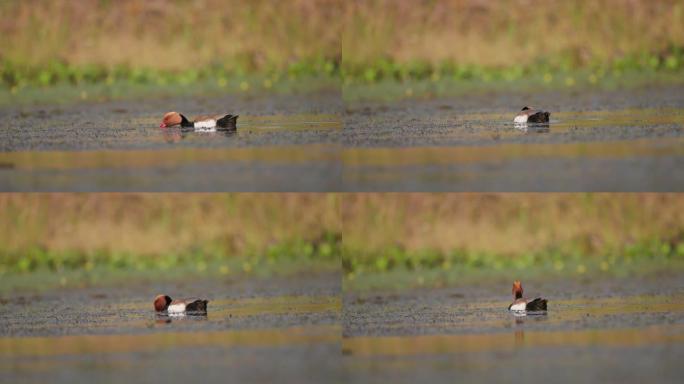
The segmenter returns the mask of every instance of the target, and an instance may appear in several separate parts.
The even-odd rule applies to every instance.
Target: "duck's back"
[[[537,123],[542,123],[549,122],[549,119],[550,113],[545,111],[532,111],[532,113],[528,115],[528,122]]]
[[[187,302],[186,307],[186,311],[193,312],[206,312],[207,310],[207,305],[208,301],[206,300],[197,299],[193,300],[192,299]]]
[[[526,310],[529,311],[546,311],[547,309],[547,300],[545,299],[539,298],[535,298],[535,299],[531,301],[526,304]]]

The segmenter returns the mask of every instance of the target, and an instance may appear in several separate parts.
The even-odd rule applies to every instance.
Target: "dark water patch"
[[[199,149],[193,148],[162,150],[122,151],[10,152],[0,154],[0,161],[11,163],[13,168],[0,169],[0,189],[7,191],[211,191],[325,191],[339,189],[341,166],[335,148],[323,145],[310,146],[221,149]]]
[[[372,383],[389,382],[427,382],[446,383],[456,381],[464,381],[476,383],[502,382],[507,383],[518,383],[522,381],[563,383],[588,382],[609,382],[632,383],[651,382],[674,383],[679,382],[682,372],[680,361],[684,353],[681,338],[671,338],[667,335],[653,341],[612,343],[606,341],[611,338],[644,339],[653,335],[653,331],[632,333],[629,329],[619,333],[594,333],[559,337],[547,334],[515,333],[490,341],[498,344],[495,348],[487,349],[492,344],[485,342],[485,338],[468,341],[447,338],[442,341],[443,348],[426,354],[383,356],[364,355],[360,356],[348,355],[342,361],[351,381]],[[483,343],[483,349],[470,349],[468,343],[458,352],[449,352],[450,346],[459,342]],[[564,345],[561,340],[579,336],[579,340]],[[421,352],[421,341],[414,347]]]
[[[87,335],[56,337],[0,338],[0,379],[11,381],[33,382],[112,381],[118,381],[124,378],[138,382],[142,380],[146,381],[185,382],[192,380],[223,382],[227,380],[237,380],[241,382],[260,382],[267,378],[278,377],[281,382],[319,382],[324,379],[340,377],[342,373],[333,359],[339,352],[339,327],[310,326],[309,327],[250,330],[231,330],[212,332],[172,332],[137,335]]]
[[[671,171],[684,165],[683,143],[681,139],[626,142],[528,145],[514,144],[492,147],[458,147],[384,148],[348,149],[343,154],[344,162],[343,187],[350,191],[544,191],[550,192],[631,191],[639,192],[680,191],[684,186],[684,178]]]

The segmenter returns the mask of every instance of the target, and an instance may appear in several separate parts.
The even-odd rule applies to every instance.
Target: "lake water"
[[[679,382],[684,371],[680,362],[684,355],[684,290],[678,280],[671,276],[660,281],[638,279],[634,282],[604,281],[583,284],[550,282],[527,284],[527,288],[543,294],[549,301],[547,315],[515,316],[506,309],[511,300],[503,289],[500,295],[493,295],[493,287],[463,287],[374,294],[345,294],[343,351],[345,368],[356,382],[519,382],[524,381],[545,382]]]
[[[333,92],[304,96],[232,97],[205,99],[164,99],[94,103],[60,106],[10,108],[2,111],[3,121],[0,133],[0,190],[7,191],[323,191],[339,189],[340,169],[338,138],[341,128],[341,97]],[[176,128],[159,128],[163,113],[174,109],[188,116],[222,112],[240,115],[237,133],[187,131]]]
[[[209,99],[162,99],[79,104],[68,106],[20,107],[1,110],[0,151],[0,190],[5,191],[565,191],[681,191],[684,187],[684,173],[675,171],[684,167],[684,88],[663,86],[627,90],[523,93],[511,92],[384,102],[343,102],[340,93],[301,95],[276,95],[246,98],[231,96]],[[220,111],[240,115],[236,134],[193,132],[158,128],[162,116],[167,110],[178,110],[189,116]],[[523,104],[551,111],[549,126],[515,127],[511,120]]]
[[[344,121],[343,186],[348,191],[596,191],[681,191],[684,187],[684,176],[675,170],[684,166],[684,91],[679,86],[628,90],[524,93],[513,92],[394,102],[358,103],[348,106]],[[549,125],[516,127],[511,120],[524,104],[552,112]]]
[[[171,383],[192,381],[211,382],[262,382],[278,377],[279,381],[296,383],[319,382],[342,376],[339,361],[341,327],[339,323],[340,304],[339,287],[330,276],[292,280],[274,279],[267,281],[225,282],[215,280],[197,283],[159,283],[87,288],[76,290],[61,289],[45,292],[4,295],[0,307],[0,382],[81,382],[162,381]],[[209,299],[207,316],[170,317],[157,315],[153,310],[152,299],[160,292],[174,295],[179,292],[195,293],[204,292],[203,298]]]

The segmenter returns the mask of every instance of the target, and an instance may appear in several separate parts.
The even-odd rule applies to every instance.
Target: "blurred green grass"
[[[69,104],[75,102],[104,102],[114,100],[143,100],[147,98],[166,97],[213,97],[223,95],[227,93],[239,95],[246,98],[269,96],[275,94],[308,94],[320,92],[339,92],[339,83],[336,79],[324,76],[308,76],[304,78],[292,77],[283,78],[278,75],[271,76],[256,74],[249,74],[243,76],[221,77],[217,79],[209,78],[198,80],[194,83],[183,85],[172,83],[166,83],[162,85],[149,83],[133,83],[125,80],[111,84],[103,83],[84,83],[76,85],[68,83],[57,83],[48,87],[30,85],[20,88],[16,87],[8,89],[0,87],[0,106],[13,106],[31,104]]]
[[[332,77],[340,70],[340,23],[336,21],[342,2],[330,0],[292,0],[281,2],[266,0],[241,1],[237,0],[162,0],[141,2],[136,0],[106,1],[31,0],[23,1],[0,1],[0,33],[3,37],[0,52],[0,78],[3,85],[16,91],[28,86],[48,86],[67,83],[76,85],[102,83],[110,85],[122,82],[163,86],[173,84],[182,86],[210,79],[221,85],[234,79],[258,73],[264,78],[277,83],[281,78]]]
[[[548,86],[572,86],[585,80],[589,84],[602,84],[604,80],[632,74],[680,73],[684,62],[684,0],[582,1],[503,0],[489,3],[478,0],[292,0],[277,2],[266,0],[186,0],[134,1],[7,0],[0,2],[0,83],[15,94],[28,87],[48,87],[59,84],[140,84],[150,86],[187,86],[201,82],[215,83],[221,88],[250,76],[259,75],[265,84],[277,84],[283,79],[306,81],[310,78],[342,78],[346,87],[387,81],[404,82],[411,80],[504,83],[538,76]]]
[[[352,80],[345,83],[342,93],[346,103],[363,103],[369,101],[382,101],[391,102],[402,99],[430,99],[438,97],[461,97],[473,94],[499,92],[531,93],[543,91],[558,91],[572,93],[588,93],[598,91],[630,91],[644,87],[668,87],[684,85],[684,77],[680,71],[638,71],[632,70],[623,72],[595,73],[587,69],[580,69],[565,73],[530,74],[516,79],[505,79],[495,76],[463,79],[446,77],[416,79],[410,78],[399,81],[385,78],[372,82]]]
[[[342,38],[342,72],[345,86],[383,81],[432,80],[449,79],[458,81],[509,82],[533,76],[542,76],[545,83],[552,83],[553,78],[570,78],[578,69],[587,72],[589,83],[600,83],[603,78],[631,72],[679,72],[684,62],[684,0],[651,1],[647,0],[621,1],[604,0],[592,1],[541,1],[507,0],[488,2],[473,0],[418,1],[408,0],[368,0],[348,3]]]
[[[646,264],[663,268],[684,264],[684,197],[676,194],[397,194],[349,195],[342,201],[343,231],[342,263],[347,283],[365,285],[371,280],[382,280],[384,275],[398,276],[419,285],[431,277],[442,283],[459,279],[469,275],[495,275],[515,273],[540,273],[573,276],[634,272]]]
[[[334,195],[296,194],[4,194],[0,196],[0,279],[39,273],[67,274],[75,271],[86,274],[101,271],[143,272],[152,276],[173,274],[177,270],[228,275],[289,272],[315,267],[338,269],[341,237],[338,209],[339,199]]]

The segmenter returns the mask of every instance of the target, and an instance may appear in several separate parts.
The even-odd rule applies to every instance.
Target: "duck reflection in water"
[[[548,122],[542,123],[533,123],[521,122],[519,123],[517,122],[513,124],[515,128],[526,134],[545,133],[550,132],[550,127]]]
[[[155,324],[169,324],[173,322],[186,321],[201,321],[208,320],[207,314],[174,314],[168,315],[170,314],[157,313],[155,316]]]
[[[170,143],[178,143],[187,138],[188,135],[200,135],[213,136],[220,137],[218,136],[230,137],[236,135],[237,131],[217,130],[208,130],[204,131],[193,128],[172,127],[170,128],[166,128],[162,130],[162,134],[165,142]]]
[[[514,332],[514,345],[517,346],[522,346],[524,343],[525,336],[524,334],[524,330],[520,329],[519,329]]]

